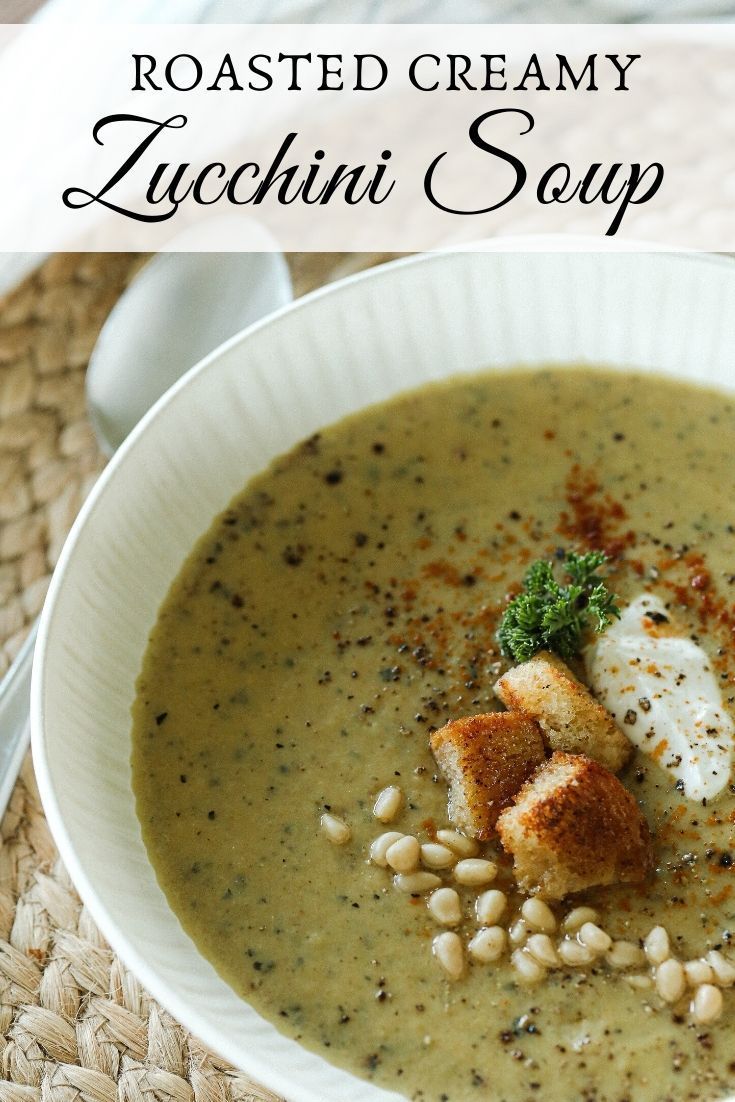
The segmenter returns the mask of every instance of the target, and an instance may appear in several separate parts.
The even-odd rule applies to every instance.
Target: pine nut
[[[351,830],[347,823],[337,816],[330,813],[323,813],[320,818],[320,823],[321,829],[327,839],[334,845],[345,845],[351,838]]]
[[[386,854],[391,845],[401,839],[404,836],[399,832],[391,831],[380,835],[372,843],[370,849],[370,860],[376,865],[380,867],[387,867],[387,862]]]
[[[516,949],[511,956],[511,960],[522,982],[530,984],[537,983],[543,980],[546,976],[546,968],[540,963],[524,949]]]
[[[450,980],[455,981],[459,979],[464,971],[464,954],[462,941],[457,933],[449,932],[443,932],[435,937],[433,941],[433,951],[438,961]]]
[[[668,933],[664,927],[660,926],[656,926],[649,933],[644,941],[644,948],[645,954],[649,962],[655,965],[663,963],[670,955],[670,943]]]
[[[577,941],[570,938],[565,938],[559,945],[559,954],[563,962],[572,967],[584,966],[593,963],[595,956],[594,952],[584,945]]]
[[[548,934],[536,933],[529,937],[525,948],[539,963],[548,968],[558,968],[561,964],[561,959],[554,943]]]
[[[468,947],[469,952],[474,958],[483,963],[489,963],[497,961],[504,954],[507,944],[507,933],[501,926],[491,926],[479,930],[470,941]]]
[[[659,995],[668,1003],[672,1004],[677,1002],[685,992],[686,986],[686,979],[683,967],[679,960],[669,957],[658,966],[655,975],[655,985]]]
[[[387,864],[395,871],[401,873],[411,873],[417,868],[420,855],[420,847],[416,838],[407,834],[391,844],[386,853]]]
[[[690,1008],[695,1020],[701,1024],[708,1024],[720,1017],[723,1007],[723,997],[719,988],[711,984],[703,984],[697,988]]]
[[[531,928],[546,934],[553,933],[557,928],[557,920],[550,907],[544,901],[537,898],[529,898],[522,904],[521,914]]]
[[[525,942],[528,936],[529,929],[526,923],[523,919],[517,919],[511,926],[509,930],[509,938],[513,946],[520,946]]]
[[[421,861],[427,867],[441,869],[451,867],[457,860],[456,854],[449,848],[439,843],[430,843],[421,844]]]
[[[479,852],[479,847],[475,840],[468,837],[452,829],[441,829],[436,832],[437,841],[443,844],[461,857],[475,857]]]
[[[458,861],[454,868],[455,879],[461,884],[473,886],[480,886],[492,882],[497,874],[497,867],[493,862],[479,858],[470,858]]]
[[[636,974],[634,975],[628,975],[623,977],[628,984],[636,990],[646,990],[651,988],[653,984],[653,980],[649,975],[641,974]]]
[[[499,889],[491,889],[478,896],[475,905],[477,920],[484,926],[495,926],[504,913],[507,905],[506,895]]]
[[[638,945],[629,941],[619,940],[613,942],[605,957],[606,963],[612,968],[618,970],[625,970],[630,968],[642,966],[645,962],[645,955]]]
[[[399,890],[409,894],[423,894],[431,890],[440,886],[442,882],[440,878],[434,874],[422,871],[418,871],[407,874],[397,874],[393,879],[394,886]]]
[[[587,922],[597,923],[599,918],[598,912],[590,907],[580,906],[569,912],[562,924],[562,929],[568,933],[575,933]]]
[[[428,900],[428,908],[433,918],[441,925],[454,926],[458,924],[462,918],[460,899],[456,891],[448,887],[443,887],[433,891]]]
[[[712,950],[706,954],[706,960],[711,966],[714,973],[714,981],[718,986],[725,987],[731,987],[735,981],[735,965],[731,962],[720,952],[716,950]]]
[[[711,966],[706,960],[698,959],[694,959],[684,963],[684,969],[687,980],[690,986],[697,988],[701,985],[711,985],[714,980],[714,972]]]
[[[577,938],[581,944],[585,946],[597,955],[605,953],[612,947],[612,938],[596,924],[588,922],[581,927],[577,934]]]
[[[373,816],[382,822],[387,823],[393,821],[396,817],[401,809],[403,802],[403,793],[399,787],[391,785],[381,790],[376,799],[373,810]]]

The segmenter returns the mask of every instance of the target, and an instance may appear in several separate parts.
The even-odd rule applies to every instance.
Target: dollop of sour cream
[[[703,648],[678,632],[664,604],[652,594],[642,594],[624,609],[620,619],[610,626],[585,653],[585,662],[590,685],[602,705],[607,708],[635,746],[652,757],[679,781],[687,798],[698,801],[715,797],[729,782],[735,745],[735,724],[724,706],[718,683]]]

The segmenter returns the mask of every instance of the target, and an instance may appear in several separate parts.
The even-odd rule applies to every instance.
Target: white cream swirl
[[[607,708],[635,746],[652,757],[682,783],[684,794],[691,800],[713,799],[729,782],[735,741],[735,725],[724,705],[717,678],[702,647],[678,633],[664,604],[652,594],[642,594],[625,608],[621,617],[586,651],[585,660],[590,685],[601,703]]]

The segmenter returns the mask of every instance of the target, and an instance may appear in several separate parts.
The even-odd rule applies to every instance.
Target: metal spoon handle
[[[29,635],[2,682],[0,694],[0,817],[4,814],[30,741],[29,702],[33,656],[38,624],[37,620],[32,627]]]

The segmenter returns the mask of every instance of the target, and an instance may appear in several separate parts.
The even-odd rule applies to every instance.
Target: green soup
[[[612,555],[612,585],[625,602],[647,589],[668,601],[711,658],[728,705],[733,701],[732,616],[735,595],[735,408],[723,394],[651,376],[590,369],[492,372],[433,385],[357,414],[306,441],[251,482],[196,545],[163,604],[146,652],[134,712],[134,784],[145,843],[163,889],[186,931],[230,985],[285,1033],[344,1068],[417,1101],[456,1102],[715,1100],[735,1090],[735,992],[725,990],[725,1012],[712,1026],[692,1022],[688,995],[673,1007],[604,966],[553,969],[538,987],[520,984],[507,955],[496,964],[471,964],[461,981],[449,983],[430,952],[437,927],[422,898],[395,891],[388,873],[367,861],[370,842],[384,829],[371,814],[376,793],[388,784],[400,784],[408,802],[395,828],[426,840],[447,821],[446,791],[428,747],[429,734],[449,719],[498,707],[491,686],[504,668],[494,634],[504,603],[530,561],[564,547],[602,546]],[[656,872],[649,884],[586,892],[555,911],[590,902],[611,936],[638,941],[657,923],[664,924],[682,961],[735,941],[735,797],[732,786],[707,807],[689,802],[650,757],[638,753],[621,778],[639,800],[654,834]],[[325,808],[347,819],[353,834],[347,846],[331,846],[318,825]],[[508,864],[491,844],[483,848],[502,863],[496,884],[509,894],[508,926],[520,906]],[[465,939],[475,930],[471,889],[462,889]]]

